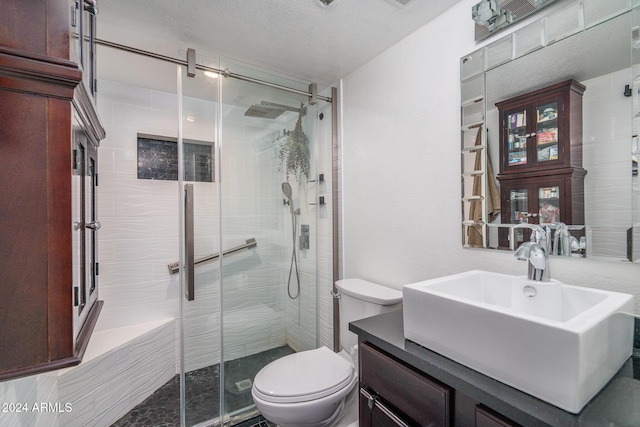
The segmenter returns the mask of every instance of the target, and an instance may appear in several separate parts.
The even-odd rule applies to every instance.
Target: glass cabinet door
[[[557,161],[559,158],[559,151],[558,124],[559,118],[557,101],[547,103],[543,103],[536,106],[536,144],[537,162],[542,163],[552,161]]]
[[[87,276],[86,281],[86,292],[87,303],[90,308],[97,299],[98,261],[98,243],[97,232],[100,227],[100,223],[97,217],[97,182],[97,150],[95,146],[89,143],[87,146],[87,156],[85,192],[84,194],[85,204],[85,244],[86,242],[85,260],[86,266],[85,271]]]
[[[506,119],[507,145],[507,157],[508,167],[519,165],[526,165],[528,160],[527,155],[527,140],[528,136],[527,129],[527,110],[523,108],[518,110],[509,112],[508,111]]]
[[[521,224],[528,223],[530,218],[529,207],[529,190],[526,188],[519,188],[517,189],[513,189],[509,191],[509,198],[511,218],[511,224]],[[527,240],[525,234],[525,229],[516,229],[514,231],[515,247]]]
[[[539,224],[550,224],[561,221],[560,210],[560,186],[549,186],[547,187],[538,187],[538,194],[539,216]]]
[[[511,218],[511,223],[513,224],[528,223],[529,218],[528,197],[528,191],[526,188],[510,190],[509,195]]]

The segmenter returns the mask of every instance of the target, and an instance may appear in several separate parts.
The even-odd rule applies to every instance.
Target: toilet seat
[[[317,349],[292,354],[279,359],[266,366],[256,375],[253,386],[255,395],[265,401],[275,403],[297,403],[320,399],[335,393],[352,384],[356,374],[353,365],[344,358],[324,346]]]

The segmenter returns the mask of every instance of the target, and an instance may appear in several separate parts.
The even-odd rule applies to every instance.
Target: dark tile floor
[[[260,416],[245,421],[242,415],[243,409],[250,409],[253,404],[251,393],[251,385],[255,376],[259,370],[270,362],[293,352],[287,345],[235,360],[225,362],[225,395],[226,413],[234,415],[233,419],[243,421],[234,425],[241,427],[272,427],[273,425]],[[179,376],[177,375],[143,402],[112,425],[112,427],[176,427],[180,425],[180,385]],[[220,379],[219,364],[186,373],[186,424],[190,426],[219,417],[220,396],[219,387]]]
[[[235,427],[276,427],[276,425],[266,420],[262,416],[258,416],[258,417],[253,418],[244,422],[235,425]]]

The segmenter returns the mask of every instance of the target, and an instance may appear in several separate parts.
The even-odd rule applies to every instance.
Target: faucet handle
[[[530,237],[531,242],[541,243],[545,239],[548,237],[548,233],[545,229],[540,226],[536,224],[518,224],[514,226],[514,229],[523,228],[528,228],[532,230],[532,233]]]

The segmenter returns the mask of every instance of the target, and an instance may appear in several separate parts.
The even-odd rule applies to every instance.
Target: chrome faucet
[[[572,252],[571,245],[572,241],[571,239],[572,237],[569,232],[567,225],[561,222],[558,222],[553,224],[557,227],[554,238],[553,249],[553,255],[567,256],[571,256]]]
[[[528,224],[519,224],[513,228],[529,228],[533,230],[531,237],[531,241],[525,242],[519,246],[514,255],[518,260],[528,260],[528,279],[545,282],[550,281],[550,277],[549,258],[547,248],[545,247],[548,241],[548,232],[538,225]]]

